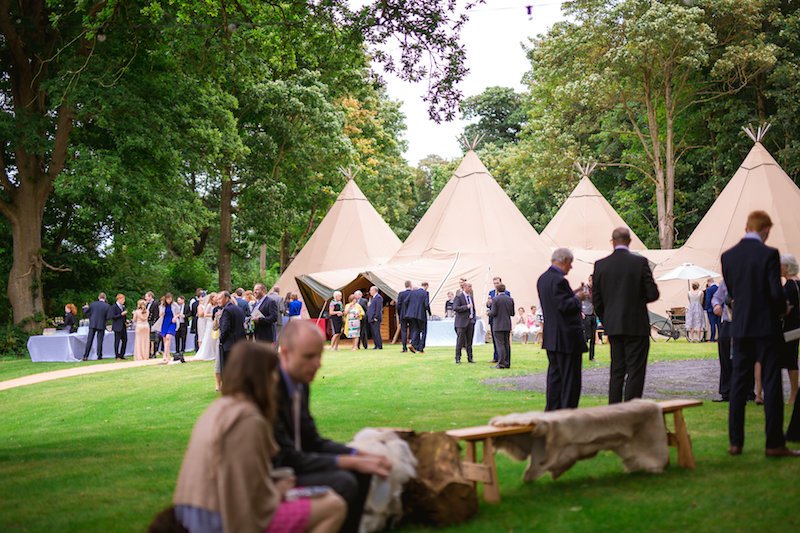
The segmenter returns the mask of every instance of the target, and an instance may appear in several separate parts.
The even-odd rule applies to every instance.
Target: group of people
[[[374,349],[383,350],[381,329],[383,318],[383,299],[377,287],[373,286],[369,290],[369,298],[366,298],[361,290],[357,290],[348,297],[348,303],[343,305],[341,291],[334,291],[328,310],[328,316],[331,326],[332,334],[330,348],[334,351],[338,350],[340,340],[342,336],[353,340],[351,350],[367,349],[369,336],[373,337]]]
[[[231,350],[226,365],[221,397],[211,404],[195,425],[183,460],[173,498],[174,514],[169,516],[190,531],[286,532],[291,531],[327,532],[332,531],[357,532],[373,475],[386,478],[393,468],[388,458],[358,450],[324,438],[319,434],[309,409],[310,386],[320,366],[325,343],[324,335],[312,321],[290,321],[282,331],[279,352],[269,343],[238,342]],[[318,497],[305,497],[295,487],[304,488]]]
[[[399,323],[402,348],[402,352],[425,353],[428,319],[431,314],[429,288],[428,282],[423,282],[415,287],[409,279],[404,284],[405,289],[398,293],[396,304],[396,312]]]

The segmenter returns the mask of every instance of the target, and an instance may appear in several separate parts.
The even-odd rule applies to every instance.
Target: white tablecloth
[[[456,346],[456,334],[454,326],[454,319],[445,319],[438,321],[428,321],[428,325],[426,341],[426,346]],[[479,318],[475,325],[473,340],[473,345],[480,345],[485,344],[486,330],[483,321]]]
[[[28,339],[27,348],[33,362],[74,362],[82,359],[88,336],[88,328],[80,328],[78,333],[69,334],[60,330],[50,336],[32,336]],[[103,340],[103,358],[114,358],[114,333],[106,331]],[[135,331],[127,330],[127,338],[126,355],[132,355],[134,349]],[[97,339],[95,338],[88,358],[94,361],[97,357]]]

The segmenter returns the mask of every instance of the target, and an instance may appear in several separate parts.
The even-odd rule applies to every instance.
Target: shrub
[[[9,323],[10,324],[0,324],[0,357],[15,357],[22,358],[27,357],[27,341],[30,335],[37,334],[41,331],[31,332],[25,331],[23,328]]]

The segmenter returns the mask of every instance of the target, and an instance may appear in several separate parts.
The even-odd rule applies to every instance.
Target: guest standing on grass
[[[198,317],[198,310],[202,302],[204,292],[202,288],[197,288],[195,295],[189,302],[189,312],[188,317],[191,321],[189,330],[189,334],[194,335],[194,350],[196,353],[199,349],[202,338],[202,333],[197,331],[199,322]]]
[[[720,321],[720,317],[715,314],[713,310],[713,298],[719,287],[712,278],[706,280],[706,287],[704,291],[704,309],[708,318],[709,328],[709,342],[716,342],[719,335]]]
[[[278,382],[278,357],[272,348],[260,344],[240,343],[234,350],[227,365],[223,396],[212,403],[195,425],[182,463],[173,498],[176,518],[188,531],[254,533],[301,532],[328,533],[338,531],[344,521],[346,510],[345,502],[333,490],[315,499],[286,500],[287,491],[294,486],[294,477],[274,481],[270,458],[279,450],[274,438],[276,407],[275,387]]]
[[[788,303],[788,312],[783,318],[783,332],[788,332],[800,328],[800,281],[798,281],[798,261],[792,254],[781,254],[781,275],[786,281],[783,287],[785,298]],[[798,390],[798,350],[800,346],[800,340],[784,341],[784,358],[782,366],[787,369],[789,379],[790,393],[789,404],[794,406]]]
[[[728,402],[730,397],[730,387],[732,366],[731,359],[731,319],[730,300],[728,296],[727,288],[723,280],[718,286],[712,298],[712,306],[714,314],[720,319],[720,325],[718,333],[718,357],[720,365],[720,375],[718,393],[719,391],[720,397],[711,400],[715,402]]]
[[[158,348],[160,340],[160,332],[158,328],[156,328],[156,323],[160,317],[160,307],[154,298],[154,294],[152,291],[148,291],[144,297],[148,314],[148,322],[151,328],[150,339],[150,358],[155,358]]]
[[[688,306],[686,318],[686,327],[688,334],[688,342],[701,342],[702,340],[705,321],[705,316],[703,306],[704,297],[703,292],[699,290],[699,283],[692,281],[691,289],[688,293]]]
[[[731,394],[729,406],[729,454],[735,456],[742,454],[744,443],[745,406],[748,392],[754,380],[754,366],[757,360],[761,362],[764,398],[766,444],[764,453],[769,457],[800,457],[800,453],[787,449],[783,432],[783,394],[781,382],[780,365],[784,348],[782,344],[780,318],[787,313],[787,303],[780,282],[780,260],[778,250],[765,245],[772,227],[772,221],[765,211],[754,211],[748,215],[744,238],[721,256],[722,271],[729,295],[733,302],[732,331],[733,338]]]
[[[462,349],[466,349],[468,363],[474,363],[473,354],[473,345],[474,329],[477,315],[471,283],[463,283],[461,287],[461,292],[453,298],[453,309],[455,313],[455,318],[454,323],[457,335],[455,355],[455,361],[457,365],[461,363]]]
[[[90,304],[86,304],[83,308],[83,314],[89,318],[89,332],[83,356],[83,361],[87,361],[95,336],[97,339],[97,360],[103,359],[103,341],[106,328],[109,306],[106,302],[106,295],[102,291],[98,296],[98,300]]]
[[[514,300],[509,296],[503,283],[499,283],[496,287],[496,294],[491,300],[491,306],[489,310],[489,316],[493,323],[494,339],[497,352],[498,361],[494,368],[501,369],[506,369],[510,368],[510,335],[512,328],[512,318],[515,314]]]
[[[176,345],[176,351],[173,360],[176,361],[185,362],[184,354],[186,350],[187,339],[188,335],[189,317],[191,311],[190,307],[186,301],[184,296],[180,295],[177,300],[177,305],[180,310],[177,316],[175,339]]]
[[[146,360],[149,358],[150,336],[150,326],[149,326],[145,300],[141,299],[137,303],[137,308],[133,314],[133,319],[135,335],[134,342],[134,361]]]
[[[115,304],[110,307],[108,313],[108,318],[110,318],[112,323],[112,330],[114,334],[114,345],[115,359],[125,360],[124,359],[127,348],[127,329],[126,325],[127,311],[125,307],[125,296],[122,294],[117,294]]]
[[[75,333],[78,327],[77,324],[77,309],[75,305],[71,303],[65,305],[65,313],[63,325],[63,329],[68,333]]]
[[[542,348],[547,351],[548,363],[546,401],[546,411],[578,407],[581,391],[581,377],[582,353],[587,351],[582,320],[581,303],[565,277],[571,270],[574,257],[571,251],[565,248],[559,248],[553,252],[549,269],[538,278],[537,287],[541,307],[546,318],[542,335]]]
[[[630,231],[622,226],[612,232],[613,253],[595,263],[593,275],[593,303],[595,312],[603,324],[611,345],[611,366],[609,388],[609,403],[616,403],[642,397],[644,386],[646,367],[650,344],[650,327],[647,304],[660,298],[659,291],[646,258],[631,253],[629,247],[631,240]],[[544,328],[549,319],[545,313]]]
[[[256,299],[251,316],[254,326],[254,337],[256,341],[274,343],[276,339],[275,334],[276,330],[275,325],[281,318],[279,312],[279,305],[277,300],[269,297],[264,284],[259,283],[254,286],[253,292]]]
[[[369,323],[374,345],[373,350],[382,350],[382,338],[381,327],[383,312],[383,299],[375,285],[370,288],[370,299],[367,311],[367,318]]]
[[[161,321],[160,335],[163,340],[163,356],[162,363],[169,363],[169,355],[172,342],[175,337],[178,322],[181,312],[179,305],[173,301],[173,297],[172,293],[166,293],[163,298],[163,304],[161,312],[162,323]]]
[[[338,350],[339,342],[343,328],[344,307],[342,301],[342,292],[337,290],[334,293],[328,309],[332,331],[332,335],[330,348],[335,351]]]
[[[219,303],[221,307],[219,323],[220,365],[220,373],[224,385],[225,375],[225,368],[226,360],[233,348],[238,342],[246,337],[246,333],[244,327],[244,314],[240,307],[233,302],[229,292],[224,291],[219,294]]]
[[[584,338],[589,346],[589,361],[594,360],[595,354],[595,348],[596,328],[597,320],[592,302],[592,295],[593,279],[590,274],[587,283],[582,283],[580,288],[576,290],[576,294],[581,303],[582,322],[583,326]]]
[[[357,294],[355,293],[349,296],[349,302],[345,309],[345,314],[344,335],[348,338],[352,339],[352,344],[351,351],[358,349],[360,341],[361,325],[365,315],[365,311],[358,302]]]
[[[409,336],[411,325],[409,319],[407,318],[408,308],[408,303],[412,290],[412,284],[410,280],[406,280],[404,283],[404,290],[400,291],[398,294],[396,302],[396,312],[401,335],[402,351],[403,353],[407,352]]]

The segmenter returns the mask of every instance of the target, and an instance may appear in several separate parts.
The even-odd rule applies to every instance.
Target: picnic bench
[[[505,426],[500,427],[487,425],[448,430],[447,435],[466,443],[465,457],[462,466],[463,473],[466,479],[476,484],[480,482],[484,485],[483,495],[486,502],[495,503],[500,501],[499,486],[496,465],[494,457],[495,453],[494,438],[528,433],[533,430],[533,425]],[[677,447],[679,467],[694,469],[695,465],[691,441],[682,412],[686,408],[697,407],[704,403],[700,400],[689,400],[678,399],[658,402],[664,416],[665,428],[667,415],[673,414],[674,432],[667,431],[668,446]],[[476,446],[477,442],[482,444],[482,458],[478,463]]]

